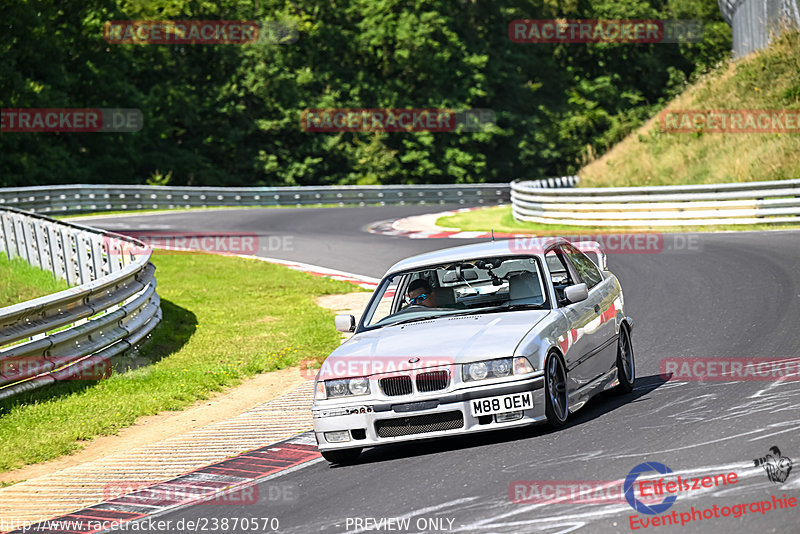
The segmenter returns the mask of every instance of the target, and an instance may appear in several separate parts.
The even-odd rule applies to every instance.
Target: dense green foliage
[[[63,183],[164,183],[167,175],[171,185],[291,185],[377,183],[442,183],[496,181],[571,173],[647,119],[660,104],[681,90],[689,78],[722,60],[730,51],[730,29],[721,19],[716,2],[709,0],[572,0],[496,1],[490,0],[1,0],[0,106],[8,108],[99,107],[140,108],[144,115],[144,129],[135,133],[7,133],[0,135],[0,187]],[[514,44],[508,39],[508,22],[518,18],[544,19],[559,17],[578,19],[699,19],[705,23],[705,41],[697,44]],[[300,30],[298,42],[284,45],[111,45],[103,39],[104,21],[129,19],[292,20]],[[498,127],[480,133],[309,133],[300,129],[300,111],[314,107],[421,108],[489,108],[497,113]]]

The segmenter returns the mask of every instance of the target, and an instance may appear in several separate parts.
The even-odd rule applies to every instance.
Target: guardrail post
[[[33,236],[32,227],[34,223],[33,221],[26,219],[21,219],[22,229],[28,263],[36,267],[41,268],[36,242]]]
[[[62,250],[65,260],[65,267],[67,275],[66,279],[68,284],[73,285],[79,284],[81,279],[79,267],[79,262],[77,256],[77,247],[78,249],[77,239],[65,228],[61,228],[61,234]]]
[[[104,239],[103,246],[108,262],[110,272],[115,272],[121,270],[124,265],[124,261],[122,257],[122,248],[123,250],[122,242],[118,239],[106,237]]]
[[[107,257],[104,253],[104,249],[102,245],[101,238],[98,236],[92,236],[91,241],[92,246],[91,249],[94,267],[95,279],[100,278],[110,273],[110,265]]]
[[[2,237],[0,252],[4,252],[8,257],[9,259],[13,259],[13,256],[11,243],[12,235],[8,227],[8,216],[4,213],[0,213],[0,237]]]
[[[81,283],[85,284],[95,279],[95,273],[93,271],[93,267],[91,255],[91,240],[83,233],[79,233],[76,237],[77,252],[78,266],[80,275]]]
[[[12,216],[12,225],[14,233],[14,237],[16,248],[16,254],[26,261],[28,261],[27,249],[24,238],[24,231],[22,227],[22,219],[16,214]]]
[[[36,243],[36,247],[38,251],[38,258],[40,267],[44,270],[52,272],[52,262],[46,240],[41,221],[37,220],[34,223],[34,230]]]
[[[61,237],[55,226],[49,223],[46,227],[50,252],[52,272],[56,278],[67,280],[65,265],[65,256],[63,253],[63,243],[61,243]]]

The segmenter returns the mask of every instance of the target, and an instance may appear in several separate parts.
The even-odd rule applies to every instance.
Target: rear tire
[[[568,403],[567,380],[567,374],[562,360],[555,352],[551,352],[548,357],[545,364],[545,414],[549,425],[554,428],[562,427],[565,424],[569,414]]]
[[[633,390],[635,382],[635,365],[634,356],[629,329],[624,322],[620,329],[616,362],[617,372],[619,383],[614,391],[619,394],[625,394],[629,393]]]
[[[323,458],[333,464],[346,464],[355,461],[359,456],[362,451],[362,448],[352,448],[350,449],[346,449],[326,451],[320,451]]]

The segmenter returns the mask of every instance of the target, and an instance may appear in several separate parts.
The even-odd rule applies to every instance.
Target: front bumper
[[[374,446],[405,441],[446,437],[526,425],[545,420],[544,377],[539,374],[522,380],[463,388],[431,398],[428,394],[424,397],[409,396],[395,402],[372,400],[352,400],[341,404],[315,403],[312,409],[314,429],[320,450],[332,450]],[[521,392],[533,391],[533,408],[524,410],[521,419],[504,422],[496,422],[493,416],[475,417],[471,415],[470,402],[479,399]],[[407,424],[409,428],[406,435],[380,437],[378,433],[378,426],[384,427],[383,434],[388,423],[397,428]],[[349,432],[350,441],[329,443],[324,436],[325,432]],[[420,421],[440,421],[448,418],[448,423],[424,425],[423,431],[413,432],[410,427]],[[453,420],[458,418],[456,412],[460,412],[463,424]]]

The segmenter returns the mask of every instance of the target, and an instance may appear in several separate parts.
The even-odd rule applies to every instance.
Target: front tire
[[[634,354],[628,327],[623,323],[620,328],[620,332],[618,342],[618,348],[616,361],[617,373],[619,383],[615,390],[619,394],[625,394],[629,393],[633,390],[635,381],[635,367]]]
[[[330,463],[335,464],[347,464],[356,460],[362,451],[362,448],[352,448],[350,449],[345,449],[326,451],[320,451],[322,457]]]
[[[545,413],[548,423],[551,427],[556,428],[563,426],[566,422],[569,413],[568,408],[568,397],[566,371],[562,360],[555,352],[551,352],[547,359],[545,366]]]

